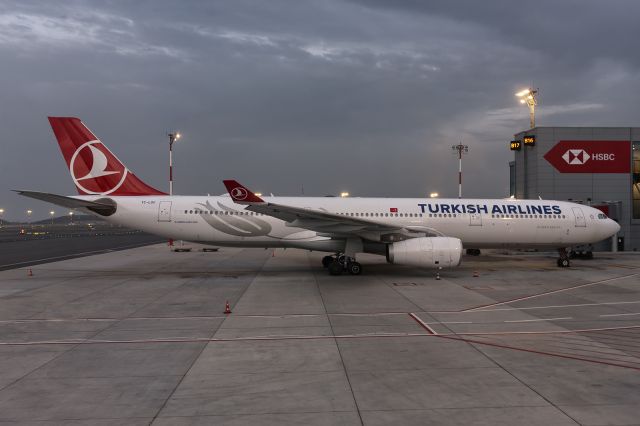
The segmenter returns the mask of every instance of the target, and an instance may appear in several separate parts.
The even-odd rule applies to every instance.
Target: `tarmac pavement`
[[[575,260],[571,269],[556,268],[554,257],[538,254],[512,255],[493,254],[466,258],[461,268],[441,272],[442,280],[435,280],[433,271],[387,265],[381,257],[362,255],[363,276],[331,276],[319,265],[322,254],[291,250],[223,249],[218,252],[176,253],[159,244],[33,266],[9,270],[0,272],[0,424],[260,425],[305,424],[311,425],[466,424],[495,425],[627,425],[640,423],[637,408],[640,403],[640,255],[631,253],[597,254],[594,260]],[[226,300],[231,304],[232,314],[223,314]]]

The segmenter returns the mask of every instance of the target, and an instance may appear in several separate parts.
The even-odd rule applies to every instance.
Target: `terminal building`
[[[592,250],[640,251],[640,127],[537,127],[516,134],[509,147],[515,154],[515,160],[510,163],[510,194],[518,199],[547,199],[571,201],[590,205],[599,209],[620,224],[621,230],[613,240],[600,242]]]

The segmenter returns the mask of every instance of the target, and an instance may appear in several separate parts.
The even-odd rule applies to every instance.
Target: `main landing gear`
[[[567,250],[563,248],[564,249],[558,249],[559,255],[559,259],[557,259],[557,263],[558,267],[569,267],[570,265],[570,261],[569,256]]]
[[[357,275],[361,274],[362,270],[362,265],[354,259],[339,253],[334,256],[325,256],[322,260],[322,265],[329,270],[330,275],[340,275],[346,271],[352,275]]]

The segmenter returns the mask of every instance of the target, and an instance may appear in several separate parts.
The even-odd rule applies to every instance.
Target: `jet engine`
[[[448,237],[420,237],[397,242],[387,245],[387,261],[393,264],[431,268],[436,268],[440,267],[444,268],[457,266],[460,264],[462,255],[462,244],[460,239]]]

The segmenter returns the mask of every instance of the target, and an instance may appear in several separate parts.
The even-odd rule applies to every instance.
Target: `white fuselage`
[[[618,224],[604,216],[601,211],[587,206],[568,202],[536,200],[432,199],[304,197],[264,197],[266,202],[311,209],[360,219],[376,223],[417,229],[428,228],[450,237],[460,238],[465,248],[561,248],[597,242],[613,235],[619,230]],[[344,240],[301,228],[292,227],[286,222],[270,216],[251,212],[245,206],[234,203],[229,196],[116,196],[108,197],[117,203],[117,211],[105,220],[168,238],[224,246],[257,247],[286,247],[325,251],[338,251],[344,248]],[[381,243],[378,235],[362,235],[364,242]],[[106,197],[94,196],[77,196],[78,199],[94,200]]]

